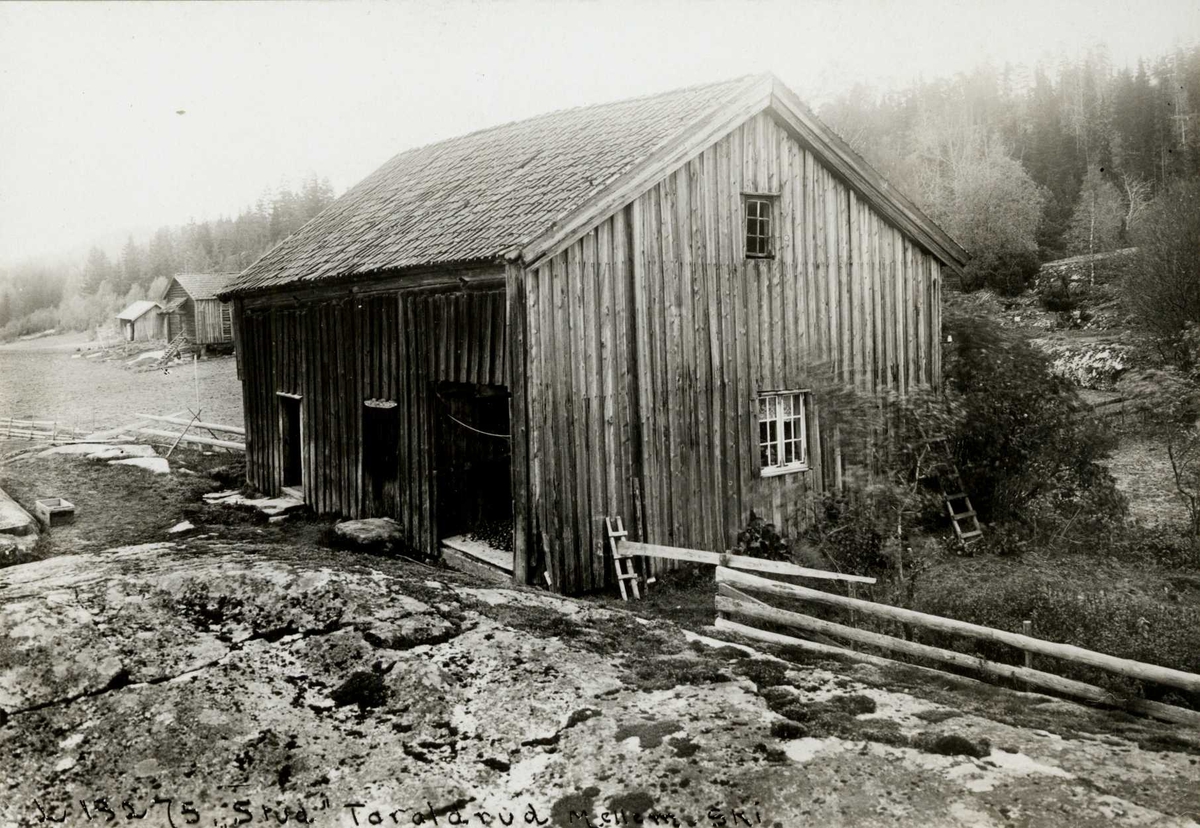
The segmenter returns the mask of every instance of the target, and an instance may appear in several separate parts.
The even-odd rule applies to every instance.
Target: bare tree
[[[1152,198],[1152,185],[1141,177],[1124,171],[1121,176],[1122,185],[1125,193],[1126,211],[1124,219],[1124,224],[1127,234],[1151,202]]]

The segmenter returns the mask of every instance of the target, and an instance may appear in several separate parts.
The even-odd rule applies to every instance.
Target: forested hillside
[[[0,340],[53,328],[83,330],[111,323],[116,312],[133,300],[160,295],[171,275],[181,272],[239,272],[304,224],[332,201],[335,193],[327,180],[312,176],[295,189],[284,186],[233,218],[226,217],[184,225],[160,227],[146,243],[139,244],[131,236],[115,258],[94,245],[83,262],[27,262],[0,272]],[[65,248],[79,240],[64,239]]]
[[[821,108],[820,114],[892,182],[948,230],[973,255],[963,286],[971,288],[987,285],[1007,294],[1021,291],[1043,261],[1079,253],[1097,252],[1132,244],[1139,218],[1152,214],[1149,206],[1174,183],[1200,177],[1200,46],[1138,61],[1135,66],[1114,66],[1102,46],[1078,56],[1026,66],[982,66],[953,78],[931,80],[886,93],[857,85]],[[95,246],[83,262],[28,262],[0,272],[0,340],[57,326],[80,330],[108,323],[123,303],[154,294],[172,273],[189,270],[240,271],[300,226],[334,198],[329,182],[311,177],[296,190],[284,188],[236,216],[161,228],[142,244],[131,237],[117,256]],[[64,250],[76,246],[80,239],[64,239]]]
[[[967,74],[920,83],[902,91],[885,94],[859,86],[834,100],[819,112],[854,147],[961,242],[973,255],[967,287],[989,284],[1008,293],[1020,290],[1041,261],[1110,249],[1129,243],[1130,231],[1152,200],[1172,183],[1200,175],[1200,48],[1195,47],[1120,67],[1113,66],[1105,49],[1099,46],[1078,57],[1034,66],[982,66]]]

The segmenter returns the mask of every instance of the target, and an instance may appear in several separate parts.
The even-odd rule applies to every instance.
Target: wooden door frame
[[[365,423],[367,418],[367,409],[393,410],[397,419],[397,430],[399,438],[399,401],[395,399],[373,398],[364,398],[359,406],[357,473],[359,485],[359,497],[358,510],[359,514],[366,515],[368,503],[375,506],[373,492],[368,493],[366,471],[364,460],[367,450]],[[400,488],[403,483],[400,471],[401,450],[399,442],[396,448],[395,488],[395,502],[392,503],[391,514],[385,516],[400,521],[405,518],[401,510]],[[372,514],[367,517],[381,517],[381,515]]]
[[[304,460],[305,430],[305,421],[302,395],[280,391],[276,391],[278,425],[280,438],[279,446],[280,460],[276,482],[276,489],[282,493],[284,488],[293,488],[285,485],[287,459],[285,455],[285,447],[283,440],[285,421],[285,406],[283,400],[291,400],[296,402],[298,414],[298,438],[300,446],[300,481],[299,488],[302,494],[301,500],[306,499],[302,496],[306,492],[307,472]]]

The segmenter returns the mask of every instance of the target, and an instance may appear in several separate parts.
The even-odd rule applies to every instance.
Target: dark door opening
[[[440,539],[464,536],[470,540],[512,555],[511,446],[509,436],[509,395],[505,387],[459,383],[441,383],[436,387],[437,465],[438,499],[436,512]]]
[[[300,487],[302,483],[302,437],[300,397],[279,395],[283,465],[282,473],[282,487]]]
[[[395,517],[398,513],[399,485],[399,410],[395,402],[383,400],[367,400],[364,404],[362,426],[362,457],[364,508],[367,517]]]

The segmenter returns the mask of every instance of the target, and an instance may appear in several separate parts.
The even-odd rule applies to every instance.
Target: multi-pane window
[[[769,196],[745,196],[745,214],[746,218],[745,249],[747,258],[768,258],[773,255],[772,234],[772,218],[774,199]]]
[[[231,307],[226,304],[221,304],[220,309],[221,337],[227,339],[232,339],[232,314]]]
[[[807,392],[801,391],[763,393],[758,398],[759,443],[761,473],[765,476],[808,468],[805,407]]]

